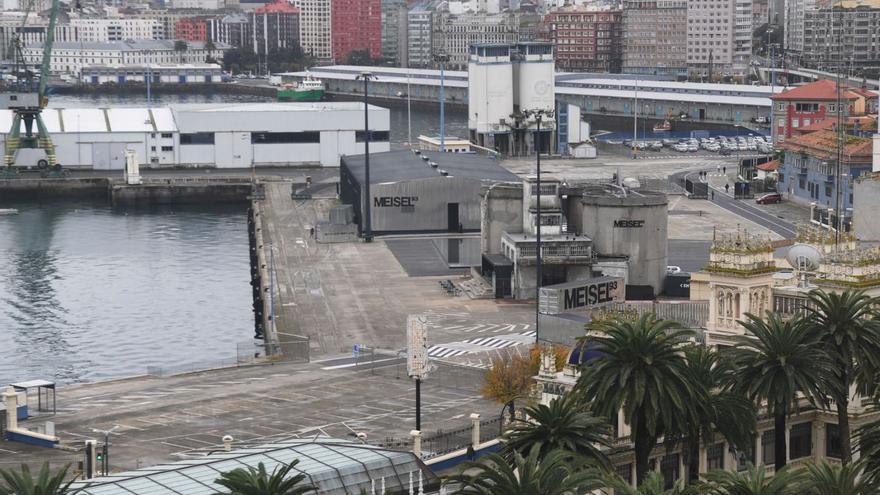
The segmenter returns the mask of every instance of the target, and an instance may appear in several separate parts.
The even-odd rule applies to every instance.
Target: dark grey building
[[[481,223],[480,190],[484,185],[505,182],[521,182],[517,176],[500,166],[494,159],[476,154],[425,152],[403,150],[370,154],[370,203],[371,227],[374,234],[465,232],[479,232]],[[353,205],[357,222],[362,231],[364,227],[364,156],[342,156],[340,168],[340,195],[344,203]]]

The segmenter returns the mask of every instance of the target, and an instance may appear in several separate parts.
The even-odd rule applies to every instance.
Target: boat
[[[664,120],[663,122],[654,126],[653,129],[654,132],[664,132],[671,131],[672,127],[671,123],[667,120]]]
[[[296,84],[287,84],[281,87],[277,91],[277,99],[281,102],[307,102],[320,101],[324,95],[324,86],[322,81],[308,74],[305,79]]]
[[[15,215],[19,213],[17,209],[0,209],[0,216],[13,215]]]

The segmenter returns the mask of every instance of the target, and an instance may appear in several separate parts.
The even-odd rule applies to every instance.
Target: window
[[[166,152],[170,152],[174,150],[173,146],[162,146],[161,149],[161,151]]]
[[[214,140],[215,136],[213,132],[203,132],[199,133],[180,133],[180,145],[188,144],[186,145],[207,144],[214,144]]]
[[[150,149],[151,151],[155,152],[156,150],[156,146],[151,146]]]
[[[294,143],[320,143],[320,132],[316,131],[308,131],[306,132],[271,132],[251,133],[251,138],[252,144],[271,144]]]
[[[720,470],[724,469],[724,443],[718,443],[709,446],[707,449],[707,470]]]
[[[621,465],[615,467],[616,473],[624,480],[629,483],[632,483],[632,479],[633,465],[630,463]]]
[[[389,141],[389,131],[370,131],[370,142],[385,142]],[[365,132],[363,131],[356,131],[356,142],[364,142]]]
[[[836,424],[826,424],[826,456],[840,459],[842,456],[841,442],[839,426]]]
[[[755,447],[750,447],[747,452],[744,452],[732,450],[732,452],[736,459],[737,465],[736,467],[738,472],[741,472],[747,470],[748,464],[754,465],[756,460],[755,457]]]
[[[798,128],[799,126],[799,120],[797,119],[792,119],[792,127],[794,128]]]
[[[775,458],[775,432],[772,430],[768,430],[763,432],[761,439],[762,449],[762,458],[765,465],[773,465]]]
[[[790,459],[796,459],[810,456],[812,448],[812,422],[807,422],[791,426],[790,434]]]
[[[664,489],[672,489],[679,477],[679,471],[680,467],[679,454],[670,454],[663,457],[660,464],[660,470],[664,480]]]
[[[173,134],[171,133],[162,133],[161,136],[163,138],[173,138]]]

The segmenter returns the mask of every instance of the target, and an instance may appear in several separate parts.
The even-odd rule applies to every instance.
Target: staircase
[[[494,288],[480,276],[477,275],[470,278],[455,282],[465,295],[466,295],[471,299],[494,299]]]

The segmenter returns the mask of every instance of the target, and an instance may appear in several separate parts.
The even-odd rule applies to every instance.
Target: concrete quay
[[[405,359],[397,352],[405,347],[405,323],[407,315],[421,312],[430,316],[429,345],[526,330],[534,320],[533,306],[447,296],[437,282],[457,276],[409,277],[385,242],[319,245],[310,236],[310,228],[335,202],[335,175],[313,176],[313,200],[291,200],[291,181],[265,183],[266,200],[259,201],[264,252],[275,266],[273,290],[278,339],[283,343],[290,334],[310,337],[311,361],[307,363],[278,360],[253,365],[166,377],[146,376],[98,383],[58,387],[58,414],[25,421],[26,428],[51,420],[65,449],[43,449],[0,440],[0,467],[13,467],[23,462],[36,466],[48,460],[55,468],[82,460],[81,448],[86,438],[103,439],[102,431],[116,428],[111,436],[110,460],[113,470],[124,470],[198,455],[221,447],[221,436],[231,434],[241,446],[320,433],[343,438],[362,431],[373,441],[406,439],[415,424],[414,384],[406,377]],[[422,427],[424,434],[469,426],[468,414],[477,412],[486,420],[499,416],[501,406],[481,398],[482,369],[439,366],[422,385]],[[362,356],[358,365],[350,350],[356,344],[379,348],[374,356]]]

